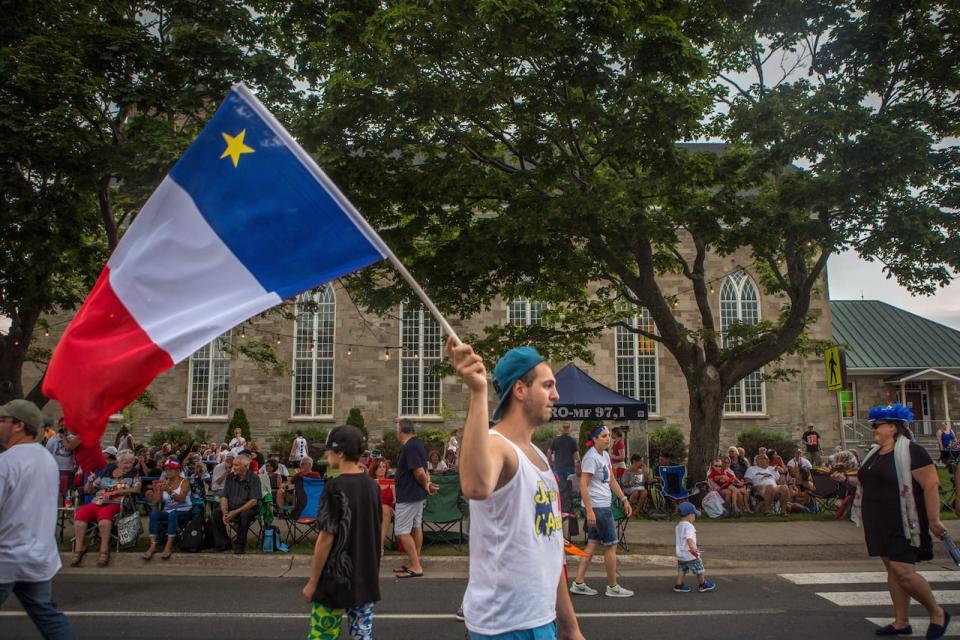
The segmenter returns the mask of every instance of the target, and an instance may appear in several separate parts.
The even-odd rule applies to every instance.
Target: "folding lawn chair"
[[[839,483],[831,477],[829,471],[822,471],[814,468],[811,472],[811,478],[814,484],[815,489],[811,493],[815,499],[818,507],[822,510],[826,510],[835,513],[838,507],[839,493]]]
[[[679,503],[688,501],[693,496],[699,494],[699,488],[696,488],[691,491],[687,490],[685,483],[686,467],[681,465],[675,465],[671,466],[660,466],[658,469],[658,474],[661,480],[660,491],[664,499],[665,507],[668,513],[672,515],[677,510]]]
[[[317,523],[317,518],[320,500],[324,489],[325,483],[323,479],[296,476],[294,480],[296,502],[291,511],[281,517],[288,524],[287,544],[294,545],[307,539],[312,532],[318,532]]]
[[[629,548],[626,542],[625,533],[629,520],[621,502],[614,496],[612,496],[611,507],[614,520],[616,525],[618,540],[618,547],[625,552],[629,552]]]
[[[464,539],[463,524],[465,502],[461,492],[458,474],[443,474],[431,476],[431,481],[439,486],[439,490],[434,495],[428,496],[423,512],[422,520],[425,543],[431,539],[438,540],[451,545],[459,551]],[[454,539],[453,533],[457,534]]]

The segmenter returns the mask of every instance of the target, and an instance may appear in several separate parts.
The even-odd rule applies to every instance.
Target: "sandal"
[[[109,552],[100,552],[98,556],[96,563],[97,567],[105,567],[109,564],[110,556]]]
[[[162,560],[168,560],[172,557],[173,553],[173,551],[168,551],[170,552],[163,552],[160,556]]]
[[[142,554],[142,558],[147,561],[148,561],[152,559],[153,555],[155,555],[155,550],[148,549]]]
[[[395,578],[399,579],[414,578],[423,576],[422,572],[418,573],[413,571],[407,568],[404,572],[395,572]]]
[[[73,556],[68,566],[75,567],[79,567],[84,556],[87,552],[87,549],[82,549],[82,550],[74,552]]]

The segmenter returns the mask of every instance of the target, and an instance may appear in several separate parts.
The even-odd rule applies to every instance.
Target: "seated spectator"
[[[727,449],[727,466],[734,474],[738,480],[743,480],[744,475],[749,465],[745,457],[740,452],[737,447],[732,446]]]
[[[228,528],[233,525],[237,526],[236,538],[233,543],[234,554],[245,554],[248,529],[257,514],[256,506],[261,497],[261,485],[258,475],[250,470],[251,460],[248,456],[240,455],[234,459],[232,468],[226,479],[220,502],[214,509],[211,520],[215,549],[223,551],[229,549],[231,544]]]
[[[445,460],[448,470],[449,471],[457,471],[457,452],[449,448],[446,453]]]
[[[266,461],[266,465],[260,470],[260,474],[268,477],[273,495],[277,493],[283,480],[279,472],[279,464],[274,458]]]
[[[96,565],[102,567],[110,563],[110,537],[114,517],[120,513],[124,496],[137,494],[140,490],[140,476],[135,464],[135,457],[132,451],[126,450],[118,454],[117,463],[104,468],[99,475],[91,474],[84,491],[89,494],[96,492],[93,501],[76,509],[74,524],[75,534],[74,554],[70,566],[79,566],[86,551],[84,539],[87,528],[92,522],[97,522],[100,534],[100,550]]]
[[[220,495],[223,490],[225,482],[229,473],[232,468],[235,457],[232,451],[226,451],[222,462],[215,466],[211,473],[210,488],[210,493],[214,495]]]
[[[798,467],[797,470],[797,477],[796,481],[790,488],[790,498],[787,507],[787,512],[809,513],[816,514],[819,510],[814,494],[816,488],[812,478],[811,472],[808,468]]]
[[[322,477],[321,474],[313,470],[313,459],[308,456],[304,456],[300,461],[299,466],[299,470],[292,480],[280,485],[277,493],[276,500],[277,507],[281,512],[290,499],[290,494],[295,492],[295,484],[296,478],[302,477],[306,477],[318,479]],[[294,495],[294,512],[298,515],[302,508],[296,505],[296,495]]]
[[[139,473],[142,477],[150,477],[155,475],[156,467],[156,463],[150,455],[150,452],[148,448],[141,446],[136,452],[136,466]]]
[[[433,473],[440,474],[446,472],[448,468],[445,462],[441,458],[440,453],[436,450],[431,450],[428,455],[427,469],[429,473]]]
[[[251,439],[248,443],[247,448],[253,461],[257,463],[255,468],[251,463],[251,470],[258,474],[260,468],[264,467],[266,461],[264,455],[259,450],[258,444]]]
[[[722,498],[724,502],[732,511],[735,517],[739,517],[746,508],[745,496],[736,486],[738,481],[735,475],[729,468],[725,467],[725,460],[718,458],[712,461],[707,477],[708,488],[712,491],[716,491]]]
[[[117,457],[118,449],[113,446],[108,446],[102,450],[105,460],[107,465],[115,465],[117,461]]]
[[[207,491],[210,481],[210,475],[205,464],[202,460],[197,460],[192,467],[192,472],[187,477],[191,488],[192,516],[196,517],[203,514]]]
[[[658,483],[660,482],[660,474],[659,467],[674,466],[673,462],[668,453],[662,452],[658,456],[658,460],[657,465],[653,468],[654,481]]]
[[[171,557],[179,523],[181,519],[189,518],[192,508],[191,483],[181,475],[180,463],[175,458],[171,458],[163,465],[164,476],[155,492],[158,497],[157,506],[149,515],[149,535],[150,543],[142,558],[149,561],[155,553],[161,525],[166,524],[167,530],[167,537],[164,549],[160,558],[166,560]]]
[[[373,458],[370,464],[369,475],[375,479],[380,487],[381,491],[382,522],[381,525],[381,555],[389,529],[391,523],[394,515],[395,507],[395,483],[393,479],[388,476],[390,468],[390,464],[388,460],[384,458]]]
[[[776,468],[780,474],[786,473],[786,466],[782,458],[777,453],[774,449],[768,449],[766,453],[770,466]]]
[[[621,480],[621,488],[632,506],[634,513],[638,518],[647,506],[649,495],[646,484],[650,481],[649,472],[641,455],[636,453],[630,456],[630,465],[623,474]]]
[[[748,468],[744,479],[751,484],[753,494],[762,500],[760,512],[769,514],[774,500],[778,501],[783,515],[786,515],[785,505],[789,498],[789,490],[787,486],[779,484],[780,475],[777,469],[769,464],[769,460],[765,454],[759,454],[755,459],[755,465]]]
[[[787,464],[787,470],[794,479],[797,479],[799,475],[799,470],[804,469],[808,470],[812,469],[812,465],[810,461],[805,458],[801,450],[797,449],[793,456]]]

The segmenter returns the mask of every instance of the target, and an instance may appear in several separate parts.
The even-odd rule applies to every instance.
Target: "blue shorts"
[[[612,509],[609,507],[602,508],[596,506],[593,510],[596,518],[596,527],[588,527],[587,536],[588,543],[596,543],[608,546],[617,544],[618,540],[617,532],[612,513]]]
[[[545,625],[531,629],[517,630],[501,634],[491,635],[484,635],[468,631],[468,638],[471,640],[557,640],[557,627],[555,621]]]

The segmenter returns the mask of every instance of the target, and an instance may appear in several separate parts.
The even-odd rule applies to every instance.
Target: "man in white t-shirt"
[[[77,637],[71,623],[57,608],[52,599],[52,579],[61,566],[55,535],[59,481],[57,464],[36,440],[43,424],[42,414],[34,404],[25,400],[13,400],[0,408],[0,445],[5,451],[0,457],[0,606],[13,592],[44,637],[71,640]]]
[[[749,467],[744,475],[744,480],[752,484],[752,492],[763,500],[760,510],[763,514],[769,512],[774,500],[779,501],[781,513],[786,513],[785,506],[789,499],[789,490],[787,486],[779,484],[780,472],[774,467],[770,466],[769,460],[765,454],[760,454],[755,459],[755,465]]]
[[[293,440],[289,456],[289,461],[291,466],[295,467],[299,466],[300,460],[307,456],[307,442],[303,435],[302,430],[297,430],[295,439]]]
[[[61,479],[61,485],[65,491],[73,488],[77,466],[74,451],[81,444],[79,438],[70,432],[66,427],[62,427],[60,431],[46,443],[47,450],[53,455],[57,465]]]
[[[557,481],[543,453],[531,442],[534,431],[550,419],[553,404],[559,397],[551,368],[531,346],[512,349],[502,356],[494,370],[493,383],[500,400],[492,417],[498,421],[493,429],[489,429],[488,384],[483,359],[468,345],[449,338],[446,349],[455,369],[469,390],[469,405],[460,448],[460,483],[470,509],[470,554],[469,581],[462,607],[469,638],[476,639],[516,633],[516,637],[583,640],[565,581],[562,519]]]

